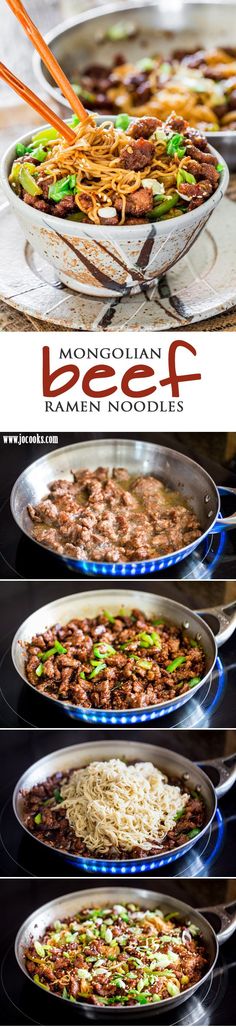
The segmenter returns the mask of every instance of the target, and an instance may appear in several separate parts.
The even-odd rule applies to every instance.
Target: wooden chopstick
[[[76,138],[75,132],[58,117],[56,113],[51,110],[33,91],[14,75],[4,64],[0,62],[0,78],[4,79],[13,90],[18,93],[25,102],[34,109],[50,124],[57,129],[62,136],[70,143],[74,142]]]
[[[46,42],[32,20],[22,4],[21,0],[7,0],[8,4],[37,50],[43,59],[52,76],[57,83],[65,97],[67,98],[72,109],[76,114],[80,120],[85,121],[88,116],[86,111],[79,98],[75,93],[69,81],[60,66],[57,60],[50,50]]]

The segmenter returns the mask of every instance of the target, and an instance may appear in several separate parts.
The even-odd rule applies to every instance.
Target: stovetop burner
[[[207,980],[190,999],[183,1004],[174,1008],[171,1012],[162,1012],[160,1021],[157,1011],[144,1014],[142,1018],[142,1023],[147,1024],[160,1023],[162,1027],[182,1027],[208,1025],[227,1025],[228,1007],[233,1000],[234,975],[233,962],[233,948],[234,944],[233,940],[227,943],[221,951],[214,971]],[[26,1025],[30,1024],[43,1025],[49,1022],[50,1009],[48,997],[42,990],[34,988],[21,972],[16,962],[14,954],[14,938],[7,938],[8,945],[1,962],[2,1008],[3,1020],[6,1025]],[[81,1027],[94,1020],[92,1006],[88,1021],[83,1012],[78,1011],[78,1005],[72,1004],[66,1007],[66,1023],[72,1027],[79,1022]],[[54,999],[51,1005],[51,1015],[58,1018],[53,1020],[59,1026],[65,1024],[65,1007],[61,1000]],[[129,1023],[137,1024],[136,1014],[129,1009]],[[115,1018],[118,1024],[124,1024],[124,1013]]]

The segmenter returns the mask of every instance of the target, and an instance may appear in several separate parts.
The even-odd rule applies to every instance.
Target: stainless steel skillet
[[[54,450],[26,468],[17,480],[12,490],[10,502],[13,516],[19,527],[29,538],[33,539],[33,524],[26,509],[28,504],[36,505],[47,493],[50,482],[58,478],[72,479],[71,470],[89,468],[93,470],[102,465],[110,468],[123,466],[129,469],[131,475],[151,475],[162,480],[171,489],[180,493],[196,515],[201,526],[201,535],[188,545],[176,551],[149,559],[118,563],[88,559],[77,559],[63,555],[57,556],[58,561],[62,561],[75,573],[82,571],[89,575],[132,577],[163,570],[182,561],[213,532],[236,527],[236,514],[230,517],[221,517],[220,512],[220,493],[236,494],[236,490],[218,488],[206,471],[193,460],[182,454],[163,446],[153,443],[119,439],[97,439]],[[43,546],[50,551],[50,546]]]
[[[236,779],[236,753],[229,761],[224,759],[210,760],[202,764],[216,769],[219,776],[219,783],[215,788],[208,776],[201,767],[179,754],[165,748],[136,741],[127,741],[112,739],[83,743],[60,749],[43,757],[25,771],[17,783],[13,795],[13,808],[20,825],[31,837],[35,837],[24,825],[24,802],[22,791],[29,790],[35,785],[43,782],[54,774],[85,766],[95,761],[115,759],[125,759],[132,764],[139,761],[151,763],[176,782],[190,791],[198,792],[204,801],[205,809],[205,822],[199,834],[193,838],[186,837],[186,842],[172,849],[165,849],[155,856],[146,855],[141,858],[117,859],[97,858],[96,854],[89,857],[74,855],[70,851],[64,852],[36,839],[40,845],[60,854],[64,863],[68,860],[76,867],[81,867],[89,873],[93,872],[110,874],[146,872],[162,865],[166,862],[170,863],[188,852],[208,831],[215,815],[218,798],[232,786]]]
[[[209,967],[201,980],[176,997],[163,1000],[157,1004],[135,1005],[135,1013],[138,1019],[142,1018],[151,1010],[158,1015],[158,1023],[162,1010],[171,1010],[191,997],[210,976],[215,966],[219,952],[219,945],[228,939],[236,927],[236,902],[226,906],[218,906],[208,911],[215,913],[219,919],[220,926],[217,934],[213,928],[202,913],[184,902],[153,890],[135,889],[129,886],[124,887],[106,886],[74,892],[60,897],[42,906],[31,914],[19,929],[15,943],[15,955],[20,968],[31,983],[33,989],[39,986],[33,983],[25,967],[24,951],[32,941],[40,939],[48,926],[56,919],[63,921],[63,918],[73,915],[84,907],[99,907],[111,904],[132,902],[139,905],[144,909],[153,910],[160,907],[164,913],[179,912],[184,921],[193,923],[199,928],[209,954]],[[111,1011],[109,1007],[93,1006],[81,1001],[78,1005],[86,1016],[100,1023],[109,1022]],[[56,1001],[68,1003],[68,999],[57,999],[51,992],[45,994],[49,1017],[53,1016],[53,1001],[56,1015]],[[112,1018],[115,1022],[124,1013],[124,1025],[128,1020],[128,1008],[112,1007]],[[69,1013],[69,1006],[65,1005],[65,1018]],[[128,1007],[133,1011],[134,1007]],[[35,996],[37,1001],[37,990]]]
[[[216,636],[201,616],[182,604],[168,598],[147,592],[140,592],[128,588],[118,589],[114,588],[82,592],[70,595],[48,604],[35,612],[18,628],[12,643],[12,657],[16,670],[29,689],[35,693],[35,689],[28,681],[25,671],[25,654],[21,644],[31,640],[34,635],[41,633],[48,627],[56,623],[66,624],[72,617],[94,617],[103,609],[109,609],[112,614],[117,614],[122,605],[129,612],[134,608],[141,608],[148,617],[164,616],[168,622],[178,626],[183,625],[189,637],[194,638],[200,642],[206,654],[206,671],[200,683],[173,699],[160,702],[148,707],[117,710],[100,709],[79,707],[68,701],[50,698],[43,692],[37,693],[40,701],[55,703],[72,717],[82,719],[88,723],[95,722],[102,724],[129,724],[151,720],[165,713],[169,713],[180,707],[198,693],[200,698],[203,684],[210,683],[217,657],[217,647],[229,638],[236,626],[236,605],[232,604],[224,611],[220,609],[210,611],[216,614],[216,623],[220,626]]]

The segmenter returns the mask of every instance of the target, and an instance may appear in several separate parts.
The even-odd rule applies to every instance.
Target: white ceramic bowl
[[[45,214],[24,203],[11,189],[8,178],[15,155],[16,143],[21,142],[26,145],[31,140],[32,132],[15,141],[3,156],[0,167],[2,184],[11,207],[15,212],[24,234],[35,250],[41,254],[56,270],[61,281],[72,289],[98,297],[119,297],[136,293],[152,285],[178,261],[189,250],[209,219],[213,211],[222,198],[229,182],[229,174],[227,166],[218,153],[210,146],[211,151],[224,168],[221,174],[218,188],[204,204],[187,214],[158,223],[106,227],[70,221]],[[97,123],[101,124],[104,118],[98,116]]]

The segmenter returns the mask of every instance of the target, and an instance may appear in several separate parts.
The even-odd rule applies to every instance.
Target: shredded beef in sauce
[[[67,773],[56,773],[51,777],[35,786],[29,791],[22,791],[24,802],[23,818],[25,826],[37,839],[57,849],[85,857],[96,858],[96,852],[89,851],[82,839],[78,837],[68,821],[65,810],[59,806],[62,799],[60,789],[69,779],[74,770],[80,768],[75,768]],[[206,809],[200,793],[194,792],[189,792],[190,797],[187,804],[178,815],[175,827],[167,833],[161,845],[153,840],[153,846],[148,855],[152,856],[185,844],[190,840],[192,831],[200,832],[206,820]],[[132,859],[145,858],[147,854],[146,850],[136,846],[127,851],[112,845],[102,858],[113,859]],[[169,783],[179,786],[182,793],[188,792],[185,779],[169,779]]]
[[[48,926],[41,939],[30,942],[24,953],[26,969],[35,982],[60,997],[100,1005],[130,1006],[155,1002],[177,996],[202,979],[209,967],[209,957],[204,940],[195,924],[187,923],[180,914],[171,919],[171,913],[164,915],[161,910],[145,910],[138,905],[129,903],[97,908],[88,907]]]
[[[196,638],[189,638],[184,628],[168,624],[162,618],[150,619],[141,610],[134,610],[128,615],[121,609],[117,616],[106,611],[93,618],[76,618],[63,626],[57,624],[23,645],[25,653],[25,672],[30,683],[40,691],[54,698],[88,708],[117,709],[145,707],[171,699],[182,694],[199,682],[206,672],[206,655]]]
[[[108,468],[99,467],[95,470],[77,470],[73,472],[73,481],[59,480],[50,483],[48,495],[36,505],[28,505],[28,512],[33,523],[33,538],[58,553],[76,559],[115,562],[123,562],[149,559],[176,551],[187,546],[201,535],[201,528],[196,516],[180,493],[172,491],[156,478],[150,475],[137,477],[131,476],[129,471],[123,468],[114,468],[111,477]]]

